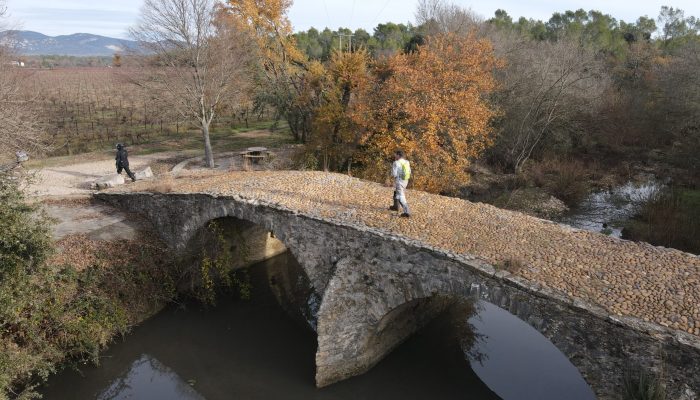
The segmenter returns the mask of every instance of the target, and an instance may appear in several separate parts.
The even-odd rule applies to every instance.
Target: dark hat
[[[118,149],[122,149],[124,147],[123,144],[119,143],[117,143],[116,148]]]

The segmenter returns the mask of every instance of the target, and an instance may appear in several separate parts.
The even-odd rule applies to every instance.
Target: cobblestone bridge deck
[[[700,257],[685,252],[617,239],[600,234],[576,229],[484,204],[410,190],[407,195],[413,214],[412,219],[404,219],[386,209],[391,201],[392,189],[343,175],[317,172],[237,172],[175,179],[171,191],[175,193],[206,193],[219,196],[236,195],[297,211],[302,214],[348,223],[364,225],[393,234],[403,236],[452,253],[475,256],[494,266],[509,266],[511,271],[534,284],[553,289],[601,307],[613,315],[630,316],[700,336]],[[131,185],[133,191],[148,190],[148,181]]]

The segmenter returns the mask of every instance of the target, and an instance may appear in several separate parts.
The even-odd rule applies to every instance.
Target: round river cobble
[[[217,195],[235,195],[281,205],[307,215],[365,225],[416,240],[451,252],[476,256],[495,266],[505,266],[515,274],[546,287],[558,290],[602,307],[613,314],[631,316],[700,336],[700,257],[684,252],[613,238],[597,233],[579,230],[484,204],[412,190],[406,194],[413,214],[409,220],[387,210],[392,200],[393,189],[344,175],[319,172],[285,171],[261,172],[232,172],[223,174],[190,176],[174,180],[172,191],[180,193],[209,193]],[[147,183],[136,183],[131,190],[145,190]]]

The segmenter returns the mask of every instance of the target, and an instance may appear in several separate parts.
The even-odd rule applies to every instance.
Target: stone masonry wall
[[[638,320],[609,315],[601,309],[495,269],[475,257],[455,254],[369,228],[306,216],[280,206],[236,197],[217,197],[206,194],[99,193],[96,197],[128,210],[144,214],[152,221],[171,248],[178,252],[184,251],[190,237],[210,220],[228,216],[250,221],[269,231],[285,244],[302,266],[315,290],[322,298],[318,318],[317,385],[322,386],[365,372],[412,332],[386,332],[386,316],[395,316],[396,310],[407,303],[430,304],[430,298],[436,296],[478,297],[505,309],[537,329],[570,359],[601,399],[619,398],[623,373],[632,365],[654,370],[662,369],[670,398],[695,399],[700,385],[700,340],[695,336]],[[417,329],[421,324],[405,323],[406,329]],[[435,313],[436,307],[426,307],[426,314]]]

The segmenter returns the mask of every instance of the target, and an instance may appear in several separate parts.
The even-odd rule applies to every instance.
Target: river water
[[[226,399],[511,399],[525,400],[594,399],[592,392],[573,365],[545,338],[526,324],[503,310],[487,303],[478,303],[477,314],[444,313],[400,346],[366,374],[320,389],[314,387],[315,334],[303,318],[295,318],[282,308],[269,283],[270,272],[299,267],[292,257],[284,254],[250,268],[253,296],[248,302],[230,296],[220,299],[216,306],[206,308],[194,303],[169,307],[134,330],[123,340],[118,340],[102,355],[100,366],[84,366],[79,371],[68,370],[52,377],[41,391],[45,399],[215,400]],[[462,333],[477,340],[469,340],[470,348],[464,348],[464,342],[448,334],[448,326],[459,319],[470,323],[474,331]]]
[[[657,180],[652,176],[647,176],[635,181],[629,181],[622,185],[606,190],[594,192],[587,196],[577,208],[573,209],[571,213],[560,221],[576,228],[605,233],[615,237],[621,237],[624,223],[638,213],[640,205],[664,188],[664,184]],[[603,229],[605,223],[608,230]]]

